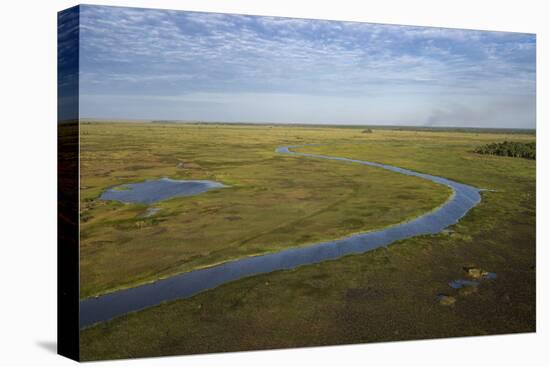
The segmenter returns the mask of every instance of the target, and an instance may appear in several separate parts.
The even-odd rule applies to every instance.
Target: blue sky
[[[433,126],[470,126],[535,128],[536,39],[532,34],[481,31],[330,21],[94,6],[82,6],[80,12],[80,117],[131,119],[162,119],[243,122],[428,125]]]

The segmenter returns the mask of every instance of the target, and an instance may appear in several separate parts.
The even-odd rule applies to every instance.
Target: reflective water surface
[[[129,203],[138,203],[149,204],[179,196],[190,196],[199,194],[212,189],[226,187],[219,182],[204,180],[175,180],[167,178],[162,178],[157,180],[150,180],[138,183],[125,184],[107,189],[99,198],[103,200],[114,200]]]

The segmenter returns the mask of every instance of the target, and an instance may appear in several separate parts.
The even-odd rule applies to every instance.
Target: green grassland
[[[482,193],[482,202],[446,233],[408,239],[368,253],[240,280],[186,299],[166,303],[82,330],[81,351],[84,360],[262,349],[535,331],[535,161],[472,153],[478,145],[507,140],[533,142],[535,135],[476,132],[384,130],[362,135],[361,129],[233,126],[91,124],[82,126],[82,202],[90,205],[90,219],[82,225],[82,277],[84,296],[124,285],[233,258],[312,242],[400,222],[443,203],[450,192],[445,188],[422,180],[359,165],[274,154],[274,147],[286,144],[319,143],[323,146],[299,148],[303,151],[381,162],[441,176],[494,191]],[[192,198],[173,199],[159,205],[158,220],[136,230],[135,221],[145,207],[95,201],[105,187],[167,175],[174,178],[215,179],[232,186]],[[472,265],[497,273],[497,279],[482,282],[477,288],[450,289],[447,282],[466,277],[462,267]],[[456,298],[454,305],[444,307],[435,300],[440,292]],[[192,164],[188,171],[175,169],[178,159]],[[240,220],[221,220],[234,215]],[[197,232],[186,232],[191,225]]]
[[[234,259],[337,238],[394,224],[417,216],[442,204],[450,194],[450,189],[421,179],[397,174],[374,168],[281,155],[275,152],[276,147],[284,144],[323,143],[352,140],[367,141],[359,130],[325,128],[289,127],[132,124],[125,123],[113,124],[98,123],[82,125],[81,148],[81,298],[151,281],[174,274]],[[143,218],[147,205],[100,201],[97,196],[111,186],[165,177],[179,179],[213,179],[230,186],[192,197],[181,197],[154,204],[160,211],[152,217]]]

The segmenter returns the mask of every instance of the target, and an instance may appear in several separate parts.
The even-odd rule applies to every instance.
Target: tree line
[[[477,147],[473,152],[480,154],[487,154],[503,156],[524,158],[529,159],[536,160],[536,143],[534,142],[525,143],[519,142],[505,141],[501,143],[493,143]]]

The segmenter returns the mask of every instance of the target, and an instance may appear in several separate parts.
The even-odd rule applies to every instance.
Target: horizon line
[[[521,130],[536,131],[536,127],[501,127],[495,126],[487,127],[478,125],[474,126],[440,125],[431,125],[401,124],[353,123],[332,123],[328,122],[324,123],[306,122],[283,122],[261,121],[250,122],[244,121],[223,121],[201,120],[162,119],[149,119],[127,118],[109,118],[87,117],[79,117],[79,122],[122,122],[129,123],[133,122],[146,123],[150,123],[187,124],[223,124],[246,125],[274,125],[297,126],[319,126],[342,127],[402,127],[432,129],[476,129],[499,130]]]

